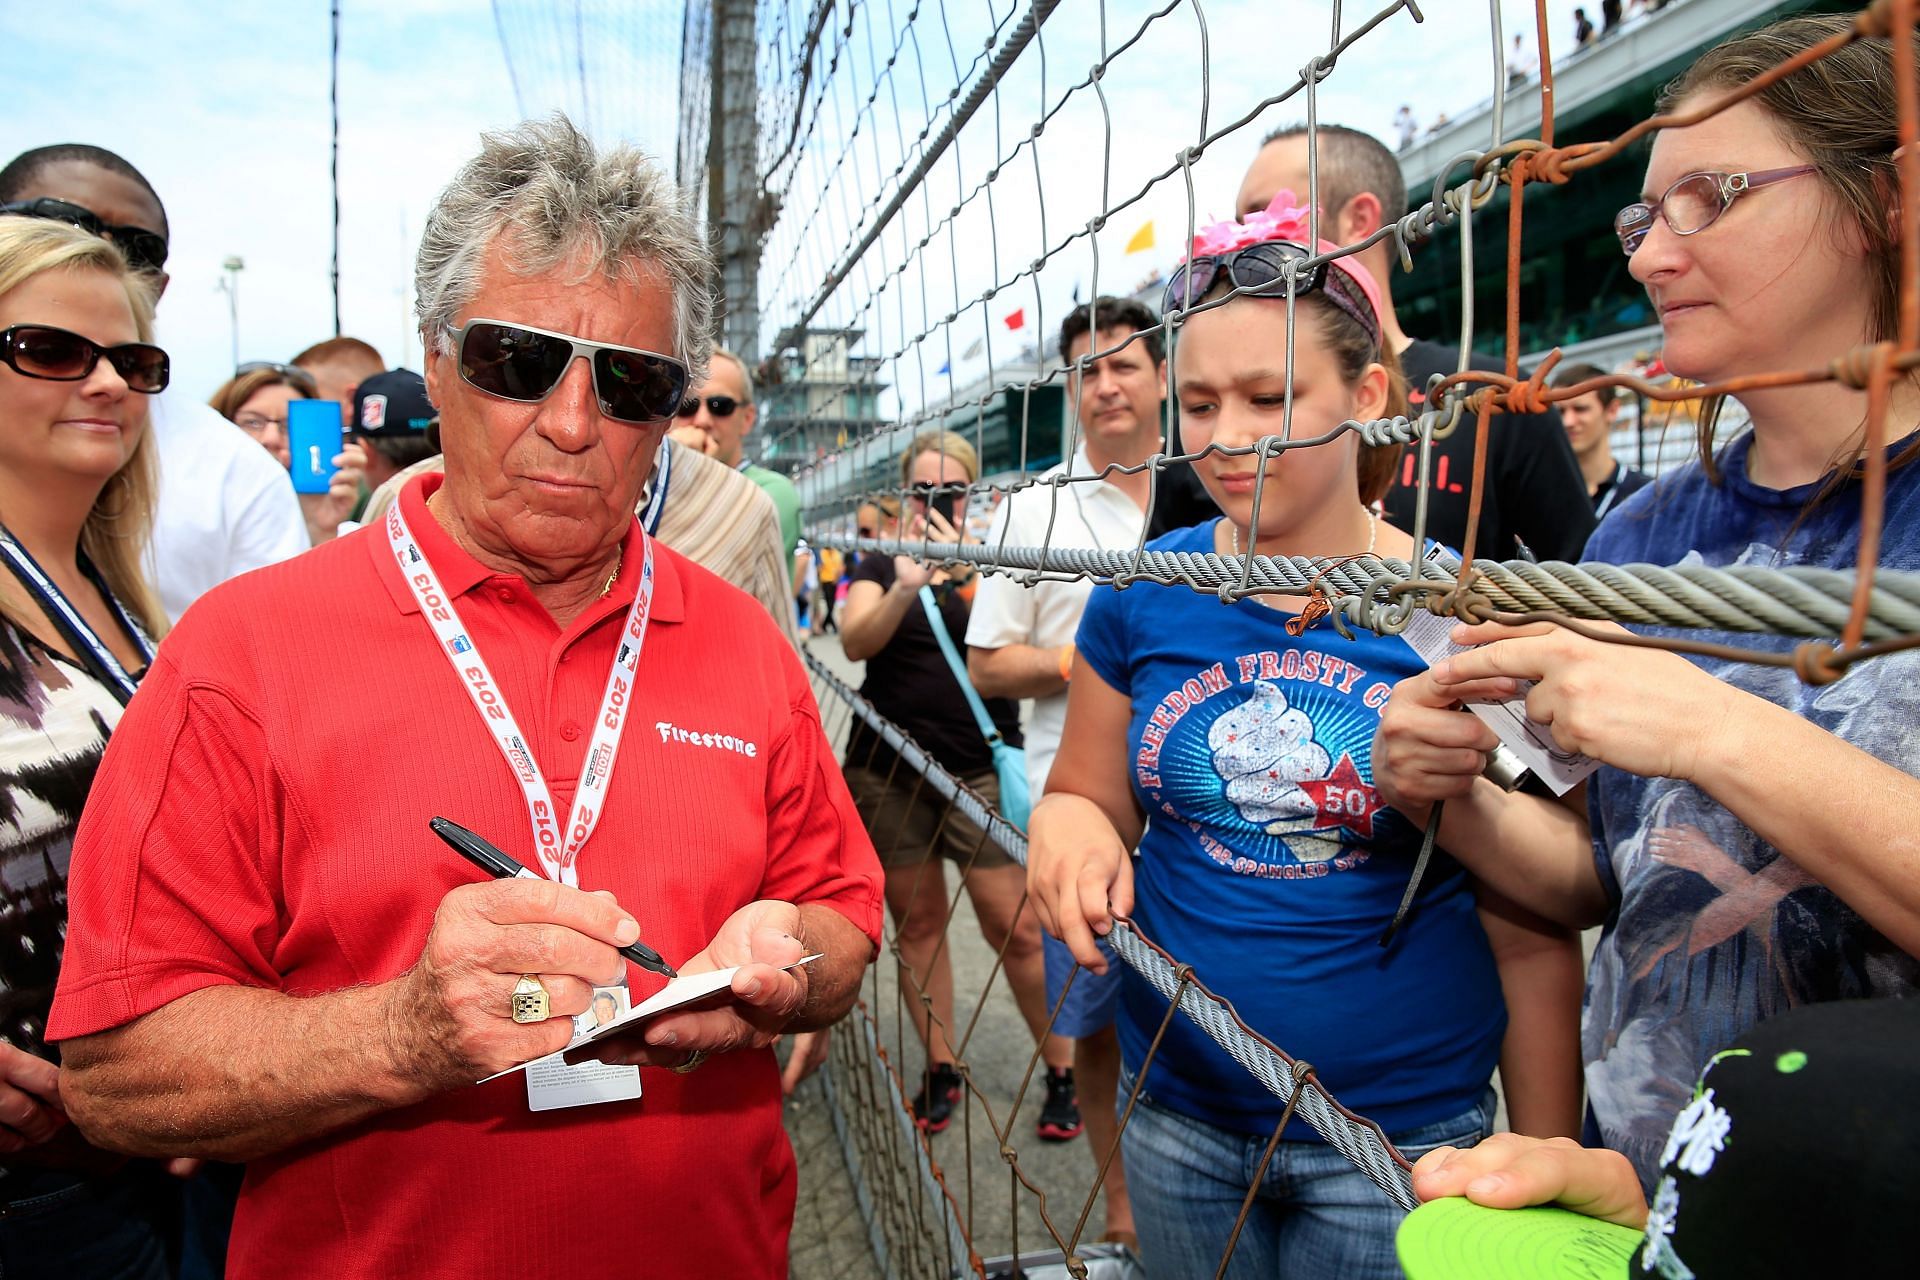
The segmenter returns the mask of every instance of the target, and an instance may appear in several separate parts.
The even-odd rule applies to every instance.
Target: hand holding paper
[[[680,966],[681,981],[731,968],[735,970],[726,985],[733,998],[721,1008],[679,1009],[646,1022],[639,1033],[611,1037],[584,1048],[579,1057],[626,1065],[679,1066],[697,1051],[715,1053],[768,1046],[807,1002],[808,970],[796,964],[805,956],[799,908],[790,903],[762,899],[744,906],[729,917],[706,948]]]
[[[1681,655],[1658,649],[1610,643],[1544,624],[1521,627],[1481,624],[1456,628],[1451,639],[1471,648],[1435,666],[1433,673],[1442,686],[1469,689],[1491,680],[1522,681],[1525,717],[1544,730],[1544,747],[1563,759],[1582,758],[1580,778],[1600,762],[1640,776],[1692,780],[1701,760],[1741,758],[1739,744],[1724,740],[1739,718],[1729,713],[1753,703],[1753,696],[1714,676]],[[1589,631],[1626,633],[1614,623],[1585,623]]]

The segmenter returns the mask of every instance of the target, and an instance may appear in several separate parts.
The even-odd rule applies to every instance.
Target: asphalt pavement
[[[1020,1253],[1052,1247],[1053,1240],[1041,1220],[1042,1208],[1062,1237],[1070,1237],[1095,1181],[1095,1161],[1085,1136],[1061,1144],[1040,1141],[1033,1128],[1042,1090],[1039,1066],[1009,1129],[1006,1146],[1017,1156],[1018,1173],[1038,1191],[1023,1186],[994,1129],[1006,1125],[1034,1049],[1032,1039],[1001,977],[982,995],[994,964],[963,893],[948,933],[955,975],[956,1022],[963,1028],[978,1008],[979,1020],[963,1052],[979,1092],[956,1111],[952,1127],[931,1139],[933,1158],[943,1174],[975,1252],[988,1259],[1014,1252],[1016,1233]],[[828,1114],[824,1091],[816,1079],[803,1086],[785,1108],[786,1124],[799,1158],[801,1186],[793,1236],[791,1275],[798,1280],[860,1280],[879,1276]],[[896,1008],[894,966],[885,955],[867,982],[866,998],[876,1013],[880,1040],[911,1091],[924,1058],[903,1009]],[[809,639],[807,649],[850,685],[858,688],[864,665],[846,660],[835,636]],[[1102,1206],[1096,1198],[1081,1239],[1098,1241],[1103,1228]],[[877,1195],[898,1195],[905,1179],[872,1180]],[[956,872],[948,867],[948,886],[957,884]],[[841,717],[824,715],[828,725],[837,725]],[[836,1035],[857,1034],[844,1025]]]

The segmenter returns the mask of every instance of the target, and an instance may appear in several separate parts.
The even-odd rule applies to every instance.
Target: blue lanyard
[[[648,485],[647,499],[639,513],[639,519],[643,529],[650,535],[656,534],[663,514],[670,482],[671,458],[671,442],[663,436],[656,454],[655,467]]]
[[[4,525],[0,525],[0,550],[46,614],[95,677],[101,680],[124,707],[137,689],[137,681],[124,667],[29,553]],[[80,568],[97,587],[123,631],[148,665],[154,656],[152,644],[127,613],[83,552],[79,557]]]

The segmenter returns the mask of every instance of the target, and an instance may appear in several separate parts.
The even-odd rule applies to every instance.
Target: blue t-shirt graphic
[[[1228,606],[1180,585],[1095,589],[1079,630],[1077,648],[1100,679],[1132,700],[1127,762],[1135,795],[1149,819],[1135,875],[1137,924],[1280,1048],[1313,1064],[1332,1095],[1392,1133],[1453,1118],[1481,1100],[1506,1022],[1498,981],[1466,876],[1452,860],[1437,854],[1417,910],[1388,949],[1377,945],[1411,874],[1421,833],[1379,799],[1371,769],[1372,737],[1392,685],[1424,667],[1404,641],[1361,632],[1349,643],[1324,622],[1293,638],[1284,626],[1292,616],[1248,599]],[[1185,1017],[1175,1017],[1149,1073],[1145,1090],[1161,1105],[1231,1131],[1267,1135],[1279,1120],[1282,1104]],[[1124,1058],[1136,1071],[1166,1010],[1166,1000],[1125,969],[1119,1030]],[[1200,553],[1213,549],[1214,521],[1154,541],[1157,550]],[[1288,1137],[1311,1141],[1313,1132],[1295,1120]]]
[[[1583,1022],[1587,1085],[1601,1139],[1631,1159],[1650,1193],[1673,1116],[1688,1103],[1703,1063],[1753,1025],[1795,1005],[1843,999],[1913,995],[1920,986],[1920,962],[1903,952],[1793,862],[1693,784],[1602,768],[1589,781],[1589,807],[1597,869],[1616,907],[1591,964]],[[1710,483],[1697,463],[1663,477],[1610,513],[1589,542],[1585,559],[1618,563],[1854,567],[1858,562],[1859,487],[1852,484],[1808,516],[1804,511],[1821,484],[1771,491],[1747,478],[1749,433],[1729,444],[1720,456],[1721,484]],[[1908,651],[1856,665],[1837,683],[1816,689],[1801,684],[1789,670],[1697,657],[1688,659],[1725,682],[1793,711],[1904,772],[1920,775],[1920,653]],[[1880,565],[1906,571],[1920,570],[1920,464],[1890,473]],[[1754,649],[1788,652],[1798,641],[1757,635],[1635,628],[1645,634],[1679,634]],[[1792,769],[1762,741],[1751,747],[1751,767],[1759,771]]]

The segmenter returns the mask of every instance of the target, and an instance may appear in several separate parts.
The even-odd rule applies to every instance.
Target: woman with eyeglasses
[[[1381,943],[1416,872],[1422,829],[1381,802],[1369,759],[1375,722],[1393,683],[1425,665],[1403,638],[1360,632],[1342,639],[1311,597],[1259,595],[1226,604],[1179,584],[1095,589],[1078,630],[1063,740],[1031,827],[1027,881],[1044,923],[1092,970],[1106,969],[1093,938],[1125,915],[1270,1041],[1314,1067],[1321,1088],[1380,1127],[1410,1159],[1431,1146],[1477,1142],[1493,1121],[1492,1076],[1506,1021],[1501,982],[1510,962],[1516,983],[1527,955],[1506,945],[1497,959],[1469,877],[1443,852],[1421,877],[1414,912]],[[1171,357],[1181,442],[1197,473],[1222,517],[1156,540],[1161,553],[1414,558],[1416,546],[1377,512],[1399,464],[1400,445],[1369,445],[1341,425],[1404,415],[1408,402],[1396,355],[1382,340],[1380,284],[1351,256],[1314,265],[1307,211],[1285,190],[1264,210],[1205,229],[1167,286],[1162,310],[1184,310]],[[1142,1082],[1122,1144],[1141,1245],[1156,1275],[1213,1276],[1232,1243],[1231,1276],[1398,1277],[1392,1236],[1401,1212],[1368,1178],[1185,1016],[1166,1022],[1168,1000],[1131,968],[1123,968],[1118,1028],[1123,1060],[1122,1097]],[[1287,435],[1328,440],[1259,459],[1256,442]],[[1291,323],[1284,281],[1289,262],[1298,271]],[[1251,1185],[1257,1191],[1236,1242],[1236,1221]]]
[[[152,296],[147,278],[130,272],[119,249],[90,233],[53,221],[0,217],[0,572],[0,1253],[8,1276],[166,1275],[161,1234],[177,1194],[157,1167],[91,1148],[67,1123],[58,1086],[57,1052],[43,1039],[66,934],[68,866],[73,836],[102,752],[165,627],[165,616],[141,568],[155,501],[154,443],[147,429],[149,398],[168,385],[168,355],[152,343]]]
[[[258,362],[246,364],[214,393],[208,404],[267,450],[284,467],[291,467],[287,407],[295,400],[316,398],[313,376],[294,366]],[[337,536],[340,523],[353,517],[364,496],[365,445],[350,440],[332,460],[335,471],[326,494],[298,494],[312,544],[317,546]]]
[[[885,874],[885,892],[899,947],[903,989],[927,993],[932,1013],[916,999],[908,1000],[926,1055],[926,1068],[912,1108],[921,1129],[935,1134],[947,1128],[963,1091],[952,1046],[962,1032],[954,1023],[951,964],[943,938],[947,898],[943,859],[957,864],[989,948],[1001,951],[1014,1000],[1038,1042],[1048,1022],[1039,923],[1024,905],[1024,878],[1019,865],[905,766],[878,736],[857,722],[845,754],[845,776],[878,851]],[[867,554],[855,566],[839,626],[846,657],[867,663],[861,692],[878,710],[997,809],[999,797],[993,754],[933,628],[941,625],[962,666],[975,579],[971,569],[934,569],[911,555]],[[905,507],[890,496],[880,538],[898,537],[906,544],[972,542],[964,532],[970,487],[979,477],[974,446],[958,434],[934,429],[918,433],[900,460]],[[1016,705],[1005,698],[984,698],[983,705],[1005,743],[1022,745]],[[1047,1043],[1048,1066],[1063,1069],[1071,1064],[1070,1042],[1052,1036]]]
[[[1445,800],[1440,842],[1522,903],[1569,926],[1607,925],[1590,966],[1583,1035],[1590,1112],[1587,1137],[1627,1155],[1651,1194],[1674,1115],[1690,1101],[1698,1064],[1749,1027],[1787,1008],[1823,1001],[1920,995],[1920,855],[1912,830],[1920,799],[1920,657],[1910,650],[1849,667],[1829,684],[1804,683],[1792,669],[1611,644],[1546,627],[1510,629],[1487,625],[1455,632],[1474,649],[1396,687],[1374,748],[1388,800],[1418,821]],[[1700,123],[1659,133],[1647,162],[1642,200],[1619,213],[1615,230],[1663,325],[1667,367],[1702,383],[1825,366],[1897,336],[1902,269],[1894,73],[1890,41],[1861,37]],[[1856,568],[1859,555],[1868,396],[1842,380],[1737,391],[1750,426],[1715,451],[1716,401],[1701,418],[1699,460],[1643,489],[1606,517],[1585,552],[1591,562]],[[1605,763],[1565,804],[1504,792],[1479,776],[1492,738],[1461,702],[1512,698],[1531,680],[1526,707],[1562,747]],[[1785,21],[1714,48],[1664,92],[1661,111],[1693,111],[1852,26],[1850,17],[1820,16]],[[1920,389],[1911,373],[1894,378],[1885,423],[1889,470],[1880,566],[1920,571]],[[1688,636],[1788,657],[1795,640],[1689,631]]]

